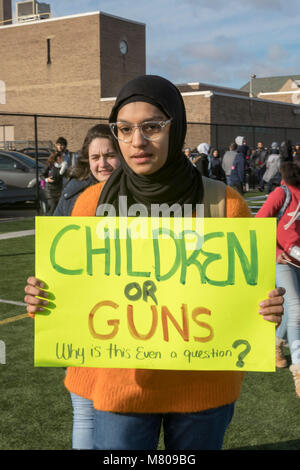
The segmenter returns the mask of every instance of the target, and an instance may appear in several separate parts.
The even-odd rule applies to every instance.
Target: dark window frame
[[[49,38],[47,38],[47,65],[51,64],[52,63],[51,60],[51,39]]]

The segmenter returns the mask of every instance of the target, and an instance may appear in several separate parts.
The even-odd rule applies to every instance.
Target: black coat
[[[208,158],[206,154],[200,154],[200,155],[195,163],[194,163],[197,169],[201,174],[203,176],[207,177],[209,176],[209,172],[208,169],[209,163]]]
[[[64,187],[60,198],[57,206],[53,215],[56,216],[70,216],[72,212],[75,203],[80,194],[88,187],[94,184],[99,183],[91,174],[87,179],[80,181],[74,178],[71,179]]]
[[[211,173],[210,177],[217,180],[224,181],[226,180],[226,176],[224,171],[222,167],[221,159],[218,157],[212,157],[211,160]]]

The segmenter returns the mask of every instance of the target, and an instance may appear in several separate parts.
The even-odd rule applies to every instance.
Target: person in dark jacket
[[[54,151],[47,160],[45,168],[42,175],[46,184],[45,190],[47,202],[47,215],[53,215],[55,209],[57,205],[60,198],[63,185],[63,177],[67,169],[67,164],[63,159],[62,155],[60,151]]]
[[[263,178],[264,174],[266,170],[266,163],[268,156],[268,149],[264,147],[263,142],[259,141],[256,148],[254,153],[252,156],[252,160],[253,166],[255,169],[258,181],[259,186],[259,190],[262,192],[264,190],[264,186],[265,184]]]
[[[281,142],[279,150],[281,156],[281,160],[282,162],[289,161],[293,161],[293,151],[292,147],[291,142],[292,141],[289,140]]]
[[[214,149],[211,160],[211,171],[210,178],[225,182],[226,180],[226,176],[224,171],[222,167],[222,163],[218,149]]]
[[[201,143],[197,146],[197,150],[199,154],[193,161],[193,163],[202,176],[208,177],[209,175],[209,161],[208,157],[210,146],[209,144],[205,143]]]
[[[233,163],[232,170],[230,176],[231,184],[240,194],[244,194],[245,189],[246,177],[246,157],[248,149],[247,145],[243,143],[237,147],[237,153],[235,159]]]
[[[89,129],[85,139],[79,156],[75,166],[70,169],[70,180],[64,188],[60,199],[54,213],[55,216],[66,216],[71,215],[72,210],[79,195],[90,185],[107,180],[114,170],[118,168],[120,164],[119,158],[109,126],[105,124],[98,124]]]

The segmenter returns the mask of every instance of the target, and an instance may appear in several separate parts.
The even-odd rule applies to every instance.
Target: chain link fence
[[[27,148],[33,149],[33,156],[39,164],[39,150],[44,149],[52,150],[58,137],[64,137],[68,143],[68,150],[76,155],[80,150],[84,139],[89,128],[98,123],[108,123],[107,118],[99,116],[70,116],[37,114],[15,113],[0,112],[0,149],[21,151]],[[270,146],[273,141],[280,143],[284,141],[289,141],[293,144],[300,141],[300,128],[277,127],[271,126],[260,126],[240,124],[223,124],[212,122],[188,122],[185,145],[195,149],[200,142],[207,142],[213,147],[219,149],[221,156],[227,150],[231,142],[235,140],[236,136],[241,135],[245,137],[249,146],[255,148],[258,141],[262,141],[265,147]],[[38,202],[40,197],[39,190],[39,185],[36,185],[36,197]],[[38,167],[36,174],[38,180]]]

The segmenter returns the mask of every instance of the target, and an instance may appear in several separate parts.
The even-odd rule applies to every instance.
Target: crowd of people
[[[300,146],[299,142],[292,146],[290,142],[273,143],[268,147],[264,147],[263,142],[259,141],[256,148],[251,150],[248,146],[245,137],[239,135],[220,159],[218,150],[212,148],[206,143],[199,144],[195,153],[185,148],[185,154],[197,168],[201,174],[211,178],[218,179],[237,190],[240,194],[244,194],[248,189],[257,189],[261,191],[265,191],[268,197],[266,201],[255,217],[277,217],[276,279],[276,285],[280,286],[285,288],[285,313],[283,321],[276,333],[276,367],[281,368],[288,367],[288,362],[284,354],[285,346],[289,347],[291,354],[291,362],[290,369],[294,378],[296,395],[300,398],[300,224]]]
[[[216,150],[210,152],[209,144],[199,144],[197,157],[189,161],[190,155],[183,151],[187,128],[185,108],[181,94],[174,85],[162,77],[146,75],[130,80],[121,90],[111,111],[108,125],[96,125],[88,132],[79,157],[63,190],[53,214],[69,216],[97,216],[101,211],[103,205],[112,204],[118,216],[120,196],[126,196],[129,205],[142,202],[150,213],[152,204],[192,204],[194,209],[199,202],[204,204],[207,217],[251,217],[251,213],[241,193],[244,189],[245,180],[237,180],[246,173],[246,143],[244,137],[238,137],[229,151],[231,163]],[[68,367],[66,371],[65,386],[71,394],[74,415],[73,424],[73,449],[140,450],[156,450],[162,424],[166,450],[212,450],[221,449],[226,430],[233,416],[235,403],[239,397],[243,380],[243,371],[188,371]],[[47,281],[32,276],[27,280],[25,301],[29,315],[33,317],[47,309],[49,291],[45,288]],[[257,305],[257,310],[264,320],[280,325],[283,312],[284,287],[280,283]],[[53,163],[61,177],[62,161],[54,158]],[[288,252],[291,257],[297,244],[294,240]],[[210,212],[212,206],[218,206],[218,214]],[[49,174],[47,184],[52,184]]]
[[[241,195],[251,189],[254,190],[264,191],[268,194],[281,184],[280,164],[286,161],[293,161],[294,157],[300,155],[300,145],[298,142],[293,147],[290,142],[272,142],[270,146],[264,146],[262,141],[257,142],[256,148],[252,149],[248,145],[245,137],[241,136],[237,136],[234,141],[229,146],[228,150],[221,155],[219,150],[206,143],[201,143],[193,151],[188,147],[184,149],[185,155],[197,168],[202,175],[222,181],[228,185],[234,187]]]
[[[247,145],[246,138],[238,135],[223,154],[217,149],[204,142],[199,144],[192,152],[190,147],[184,147],[184,154],[203,176],[221,181],[237,190],[242,195],[250,190],[258,190],[268,194],[281,185],[281,164],[286,161],[293,161],[296,156],[300,156],[300,142],[292,146],[290,142],[283,142],[279,144],[273,141],[270,146],[264,146],[263,141],[258,141],[256,148],[252,149]],[[63,192],[65,198],[69,199],[74,192],[79,193],[76,180],[82,181],[86,179],[86,172],[81,175],[82,158],[86,161],[86,146],[83,147],[84,158],[81,152],[74,154],[77,158],[73,158],[71,153],[67,148],[67,140],[63,137],[59,137],[55,144],[55,148],[46,163],[42,176],[41,184],[45,191],[47,203],[47,215],[53,215]],[[107,165],[107,158],[100,160],[100,166],[105,165],[95,177],[95,172],[91,171],[90,178],[79,186],[85,188],[93,183],[99,181],[98,177],[101,172],[101,182],[105,176],[109,177],[111,173],[118,165]],[[87,137],[99,129],[107,135],[112,136],[109,125],[101,124],[90,129]],[[72,184],[65,190],[66,184],[72,180]],[[119,162],[117,154],[115,149],[116,160]],[[79,167],[77,161],[79,157]]]

